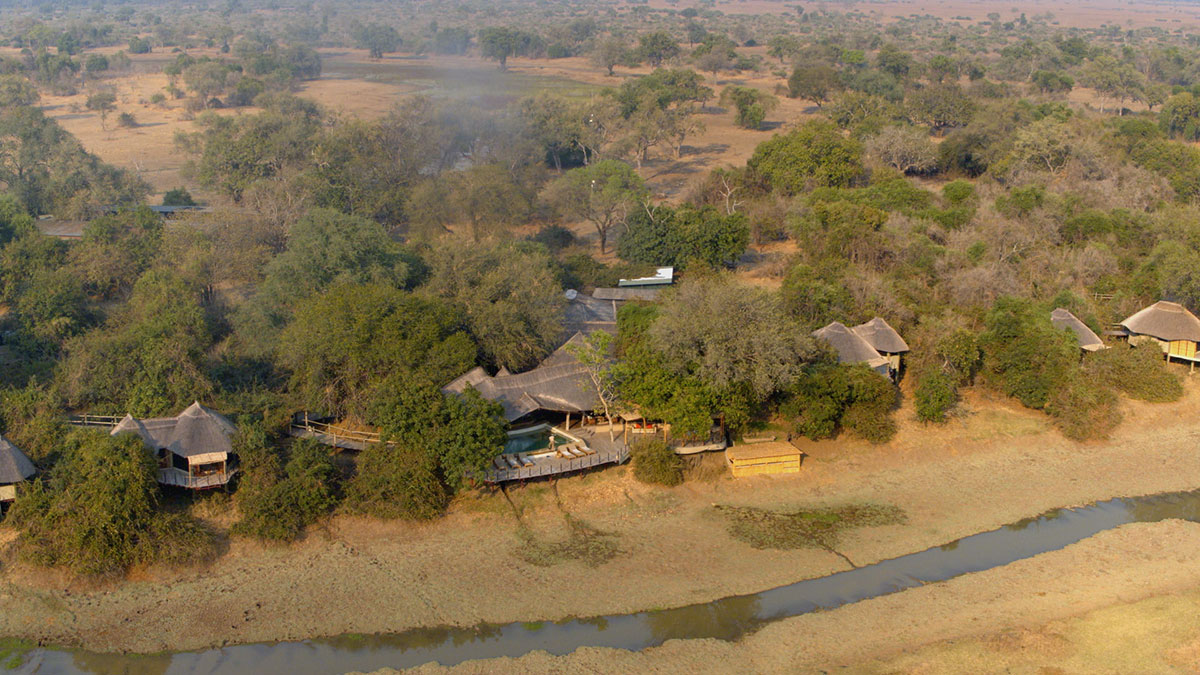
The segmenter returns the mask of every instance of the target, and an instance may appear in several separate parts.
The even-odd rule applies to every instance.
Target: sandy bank
[[[1107,531],[1072,546],[994,569],[828,611],[779,621],[735,644],[706,639],[675,641],[638,653],[609,649],[583,649],[562,658],[539,652],[521,658],[469,662],[450,669],[430,665],[417,670],[428,673],[618,672],[761,673],[827,672],[837,668],[857,673],[888,672],[997,672],[1006,665],[977,648],[975,660],[964,656],[945,643],[923,651],[917,648],[937,641],[969,639],[972,645],[996,647],[1018,653],[1032,648],[1063,657],[1070,646],[1039,645],[1036,636],[1062,635],[1062,627],[1014,632],[1013,628],[1032,627],[1118,605],[1200,586],[1200,525],[1176,520],[1153,524],[1134,524]],[[1166,672],[1173,666],[1200,666],[1199,651],[1184,644],[1156,663],[1137,650],[1107,663],[1079,658],[1074,662],[1103,668],[1073,672]],[[1161,602],[1140,606],[1138,618],[1162,609]],[[1110,651],[1120,654],[1119,637],[1109,633]],[[1031,672],[1037,672],[1037,656],[1025,660]],[[1112,619],[1118,610],[1110,610],[1092,624]],[[1200,627],[1200,618],[1193,618],[1184,631]],[[910,655],[895,656],[903,650],[916,651]]]
[[[1200,392],[1191,384],[1187,400],[1166,406],[1130,405],[1126,423],[1111,442],[1080,446],[1046,431],[1040,415],[985,401],[973,406],[978,412],[939,430],[907,425],[893,443],[878,448],[846,440],[811,445],[803,472],[797,476],[691,483],[669,491],[639,485],[622,468],[568,479],[557,484],[562,506],[575,518],[613,535],[623,554],[595,569],[575,561],[542,568],[522,561],[515,553],[522,544],[511,509],[499,494],[458,505],[449,518],[427,525],[340,519],[295,546],[277,549],[239,540],[211,568],[190,572],[141,571],[130,583],[95,588],[18,566],[0,568],[0,634],[103,651],[147,652],[196,649],[221,644],[291,640],[348,633],[399,632],[413,627],[554,620],[683,605],[755,592],[846,568],[844,560],[823,550],[756,551],[729,537],[713,503],[781,508],[869,501],[894,504],[908,512],[908,524],[851,531],[839,549],[858,565],[939,545],[1061,506],[1200,486],[1199,420]],[[513,491],[513,499],[524,509],[524,522],[546,539],[564,537],[563,518],[550,486],[542,483]]]

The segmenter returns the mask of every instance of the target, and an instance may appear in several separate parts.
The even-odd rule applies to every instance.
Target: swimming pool
[[[551,435],[556,436],[556,445],[560,446],[574,442],[571,438],[556,431],[548,424],[543,424],[509,432],[509,437],[505,444],[503,452],[507,454],[518,454],[534,452],[549,449]]]

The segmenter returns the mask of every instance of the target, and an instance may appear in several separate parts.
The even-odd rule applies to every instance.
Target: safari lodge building
[[[224,487],[237,471],[236,459],[232,451],[232,438],[236,431],[235,425],[223,416],[197,403],[191,405],[176,417],[137,419],[128,414],[112,430],[111,434],[136,433],[158,461],[158,483],[195,490]]]
[[[36,473],[36,468],[25,454],[5,438],[0,437],[0,503],[12,502],[16,497],[16,489],[17,485],[33,477]]]
[[[1197,345],[1200,341],[1200,319],[1178,303],[1166,301],[1160,301],[1139,311],[1120,323],[1121,332],[1134,347],[1153,342],[1160,347],[1168,360],[1176,360],[1188,363],[1193,367],[1200,360],[1197,356]]]

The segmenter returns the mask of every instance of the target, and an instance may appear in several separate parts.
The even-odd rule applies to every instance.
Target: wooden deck
[[[559,456],[544,453],[504,454],[496,458],[483,478],[486,483],[497,483],[563,474],[610,464],[621,464],[629,459],[629,450],[618,435],[615,441],[610,441],[607,436],[607,427],[590,429],[574,428],[569,433],[557,428],[554,432],[573,441],[565,446]]]
[[[238,469],[234,468],[225,472],[211,474],[203,476],[189,476],[188,472],[173,467],[171,468],[159,468],[158,473],[158,483],[190,489],[208,489],[221,487],[227,484],[232,477],[237,473]]]

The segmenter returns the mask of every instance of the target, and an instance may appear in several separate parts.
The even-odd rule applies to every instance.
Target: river
[[[803,581],[751,595],[730,597],[707,603],[673,609],[545,623],[519,623],[461,628],[429,628],[388,635],[351,635],[298,642],[240,645],[202,651],[155,655],[100,654],[77,650],[35,649],[16,657],[14,673],[165,675],[188,674],[240,674],[283,672],[299,675],[318,675],[413,666],[432,661],[450,665],[468,660],[506,656],[516,657],[538,649],[565,655],[584,645],[639,650],[673,639],[700,638],[737,639],[767,623],[821,609],[827,609],[1003,565],[1073,544],[1097,533],[1129,523],[1181,519],[1200,523],[1200,491],[1111,500],[1077,508],[1060,509],[934,548],[823,577]]]

